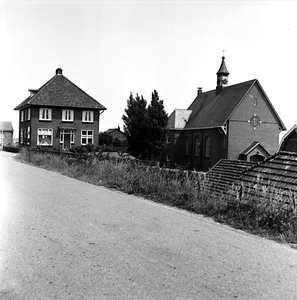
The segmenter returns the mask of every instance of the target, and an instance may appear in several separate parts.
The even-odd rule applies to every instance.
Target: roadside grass
[[[60,156],[56,154],[35,152],[24,149],[18,154],[17,158],[27,163],[58,172],[64,175],[96,185],[99,185],[144,197],[153,201],[180,208],[210,217],[217,221],[248,232],[281,242],[297,244],[297,215],[294,196],[288,202],[288,197],[276,190],[264,197],[260,193],[252,196],[244,195],[238,196],[238,186],[234,186],[223,194],[211,194],[205,185],[205,178],[203,173],[171,170],[147,166],[134,160],[123,160],[109,159],[101,160],[95,155],[74,157],[70,156]],[[259,190],[273,190],[273,187],[262,186]]]

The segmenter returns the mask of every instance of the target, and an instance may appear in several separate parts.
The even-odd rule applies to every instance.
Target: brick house
[[[261,161],[278,150],[279,142],[279,132],[286,129],[264,90],[257,79],[251,80],[237,84],[228,86],[228,79],[229,73],[226,67],[225,61],[225,57],[222,57],[222,61],[219,69],[217,73],[217,84],[216,89],[205,92],[202,92],[202,88],[198,88],[197,96],[187,109],[177,109],[170,115],[168,125],[168,138],[163,154],[163,159],[169,167],[173,167],[184,164],[196,169],[206,171],[216,164],[221,159],[230,159],[235,160],[240,159],[250,161]]]
[[[5,145],[12,144],[13,142],[13,134],[14,130],[13,129],[12,122],[10,121],[0,121],[0,143],[1,145]]]
[[[62,69],[57,68],[55,76],[38,89],[29,89],[30,96],[18,105],[15,109],[20,111],[19,118],[19,144],[34,147],[39,146],[66,150],[76,146],[91,144],[96,146],[98,145],[100,116],[106,108],[62,75]]]
[[[127,143],[127,135],[123,132],[121,131],[119,127],[117,128],[111,128],[104,132],[104,134],[105,134],[112,137],[113,140],[117,139],[118,140],[124,145],[128,144]]]

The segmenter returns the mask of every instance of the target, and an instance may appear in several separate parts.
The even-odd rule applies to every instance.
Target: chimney
[[[56,75],[62,75],[62,69],[61,68],[57,68],[56,71]]]
[[[40,90],[38,89],[31,89],[27,90],[30,92],[30,97],[32,97]]]
[[[202,95],[202,87],[198,87],[197,93],[198,97],[201,93]]]

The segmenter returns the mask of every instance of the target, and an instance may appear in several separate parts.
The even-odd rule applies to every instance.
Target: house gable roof
[[[285,130],[285,127],[262,88],[257,79],[252,80],[237,84],[226,87],[217,95],[216,90],[212,90],[207,92],[202,93],[198,95],[189,107],[188,110],[192,110],[192,113],[184,129],[192,129],[213,128],[220,127],[224,126],[227,121],[231,116],[234,111],[238,106],[252,87],[257,84],[263,93],[272,111],[279,123],[282,130]]]
[[[113,133],[114,132],[119,132],[121,134],[126,136],[127,135],[118,128],[111,128],[107,130],[104,132],[104,133],[109,135]]]
[[[18,105],[15,110],[23,109],[25,106],[32,105],[58,107],[62,107],[83,108],[105,110],[106,108],[61,74],[57,74],[52,78],[39,89],[35,90],[34,94],[26,99]]]

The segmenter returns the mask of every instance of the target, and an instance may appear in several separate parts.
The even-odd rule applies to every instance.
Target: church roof
[[[217,95],[216,90],[207,91],[200,94],[196,97],[188,109],[192,111],[188,121],[184,129],[194,129],[213,128],[222,127],[231,116],[234,111],[243,99],[248,92],[253,86],[257,84],[265,96],[275,116],[279,123],[281,128],[284,130],[286,129],[283,123],[276,112],[261,86],[257,79],[255,79],[248,81],[226,87]]]
[[[56,75],[43,85],[43,86],[36,90],[29,90],[34,92],[34,93],[18,105],[14,110],[19,110],[29,105],[48,106],[64,107],[81,108],[96,109],[105,110],[106,108],[61,74],[62,73],[57,72]],[[58,70],[63,71],[60,69],[56,69]]]

